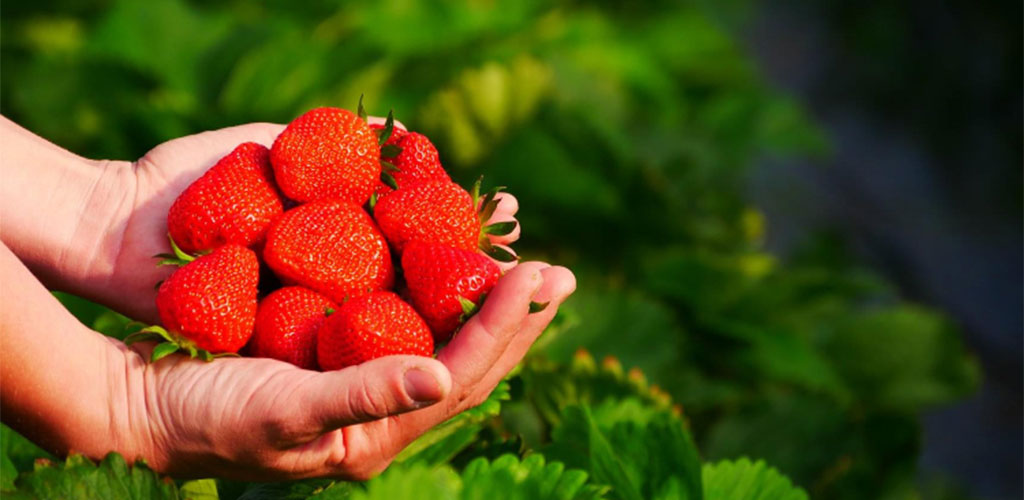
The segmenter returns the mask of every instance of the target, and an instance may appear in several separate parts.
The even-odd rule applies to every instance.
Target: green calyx
[[[127,346],[137,342],[154,341],[159,342],[154,348],[150,357],[150,362],[156,362],[163,358],[180,351],[186,353],[192,358],[197,358],[208,362],[220,357],[238,357],[237,353],[224,353],[214,354],[206,350],[197,347],[194,342],[184,337],[169,331],[159,325],[147,326],[128,335],[123,341]],[[131,323],[128,328],[140,325],[137,323]]]
[[[162,253],[154,255],[153,258],[157,258],[161,259],[157,264],[158,266],[171,265],[181,267],[193,261],[198,257],[210,253],[209,251],[198,252],[195,256],[185,252],[179,247],[168,232],[168,237],[173,253]]]
[[[490,240],[489,235],[502,236],[509,234],[517,227],[518,223],[514,221],[497,222],[492,224],[485,224],[493,215],[499,203],[495,195],[504,190],[505,186],[496,186],[481,196],[482,175],[473,185],[470,192],[474,206],[477,207],[481,229],[478,241],[479,248],[490,257],[501,262],[514,262],[520,258],[504,248],[494,245]]]
[[[459,318],[459,322],[463,323],[467,321],[479,311],[480,306],[465,297],[457,296],[463,311]],[[487,294],[482,294],[480,298],[480,303],[482,304]]]

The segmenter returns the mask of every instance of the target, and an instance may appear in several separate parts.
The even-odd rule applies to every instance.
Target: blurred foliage
[[[481,0],[458,3],[400,0],[355,3],[270,1],[201,3],[181,0],[4,1],[0,18],[0,94],[6,116],[72,151],[95,158],[135,158],[160,142],[188,133],[253,121],[285,122],[317,104],[353,107],[361,93],[377,115],[392,107],[404,123],[433,137],[452,176],[464,182],[482,173],[520,198],[523,236],[517,248],[525,257],[550,259],[576,271],[580,286],[511,386],[512,402],[448,427],[449,434],[423,446],[435,454],[401,465],[453,498],[462,490],[459,474],[496,475],[472,460],[549,444],[563,418],[626,419],[620,424],[572,429],[594,454],[588,457],[550,448],[566,465],[587,471],[600,483],[646,496],[687,492],[701,472],[659,476],[622,457],[606,462],[592,450],[632,440],[639,422],[660,422],[668,396],[684,406],[692,438],[706,459],[762,458],[817,498],[901,498],[917,495],[914,480],[921,410],[962,398],[978,384],[978,370],[949,321],[937,312],[906,302],[886,283],[852,264],[826,242],[809,242],[805,250],[786,260],[766,253],[760,243],[771,224],[743,199],[744,168],[763,156],[827,156],[829,144],[797,103],[767,86],[719,19],[743,11],[745,2],[560,2]],[[114,335],[127,319],[65,295],[65,303],[87,324]],[[774,483],[778,475],[753,462],[725,462],[704,474],[749,473]],[[403,486],[384,477],[360,495],[371,497]],[[573,354],[579,348],[620,359],[601,366]],[[601,373],[620,373],[620,383],[589,383]],[[642,384],[621,373],[623,365],[644,370]],[[647,387],[628,397],[614,392],[632,385]],[[451,458],[454,469],[423,469]]]

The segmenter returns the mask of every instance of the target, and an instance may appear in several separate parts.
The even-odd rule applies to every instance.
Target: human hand
[[[127,367],[139,382],[129,387],[129,411],[140,420],[129,427],[143,430],[134,438],[134,455],[145,457],[154,468],[177,477],[223,477],[252,480],[289,479],[322,476],[364,480],[384,469],[405,446],[438,423],[482,402],[502,378],[515,366],[551,320],[560,305],[575,288],[575,278],[567,269],[538,262],[525,262],[506,274],[492,291],[479,313],[470,319],[435,359],[411,356],[389,356],[338,371],[318,373],[273,360],[249,358],[223,359],[208,363],[182,356],[167,357],[155,364],[147,364],[148,352],[126,351]],[[542,312],[529,314],[529,301],[551,302]]]

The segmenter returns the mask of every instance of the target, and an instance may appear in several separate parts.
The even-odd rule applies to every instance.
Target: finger
[[[367,119],[367,123],[371,125],[385,125],[386,121],[386,117],[369,116]],[[393,121],[395,127],[406,131],[408,130],[404,124],[398,120]]]
[[[222,145],[231,149],[244,142],[255,142],[270,148],[277,137],[284,129],[285,125],[281,124],[262,122],[251,123],[204,132],[191,136],[197,141],[206,142],[212,145]]]
[[[559,307],[576,290],[576,279],[572,272],[565,267],[556,266],[543,269],[542,274],[544,284],[532,301],[548,304],[543,311],[530,314],[522,324],[520,330],[503,354],[491,369],[480,385],[480,390],[484,392],[484,397],[519,363],[553,319]]]
[[[306,415],[305,419],[299,418],[300,428],[293,429],[294,435],[281,437],[283,441],[306,442],[328,431],[359,423],[367,422],[429,406],[443,399],[451,390],[452,380],[445,365],[434,359],[417,356],[387,356],[340,370],[322,373],[303,385],[294,400],[297,413]]]
[[[551,266],[542,262],[525,262],[504,277],[489,295],[481,311],[468,322],[439,354],[438,359],[445,363],[452,375],[453,382],[452,391],[445,402],[419,411],[398,416],[384,428],[381,421],[353,428],[352,439],[360,434],[382,434],[381,439],[375,441],[380,455],[385,457],[395,455],[423,433],[477,401],[467,401],[471,395],[480,393],[478,388],[494,364],[503,357],[510,344],[521,330],[520,325],[527,320],[529,304],[543,286],[543,270]]]
[[[513,215],[509,214],[495,212],[492,216],[485,224],[488,225],[504,222],[516,222],[515,226],[512,231],[505,235],[488,235],[488,237],[493,244],[509,245],[517,241],[520,235],[521,228],[520,225]]]
[[[467,322],[438,356],[438,360],[445,364],[451,372],[454,390],[460,390],[474,386],[500,357],[518,330],[520,324],[527,316],[530,302],[543,283],[540,270],[548,265],[540,262],[527,262],[518,266],[503,277],[492,290],[480,311]]]
[[[512,195],[506,192],[500,192],[495,197],[499,202],[499,203],[495,210],[495,214],[504,214],[510,216],[514,216],[517,212],[519,208],[518,200]]]

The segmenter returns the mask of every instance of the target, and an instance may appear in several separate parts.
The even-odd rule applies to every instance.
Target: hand
[[[3,161],[4,171],[17,181],[5,185],[5,240],[15,252],[0,244],[1,293],[17,292],[19,302],[0,301],[0,331],[5,349],[0,350],[0,369],[4,386],[25,389],[2,391],[4,421],[57,454],[73,449],[96,458],[117,450],[130,459],[145,458],[158,470],[181,476],[219,476],[246,479],[281,479],[328,475],[362,480],[385,467],[402,448],[431,427],[480,402],[520,360],[576,285],[569,270],[532,261],[513,268],[499,281],[483,308],[434,359],[395,355],[336,372],[316,373],[267,359],[222,359],[210,364],[177,355],[149,365],[146,344],[130,347],[87,330],[66,312],[18,260],[28,262],[40,276],[97,299],[132,316],[155,321],[153,284],[171,270],[156,268],[151,256],[164,250],[165,216],[177,194],[235,145],[248,140],[270,145],[281,125],[251,124],[186,137],[160,145],[135,164],[79,161],[5,120],[3,140],[26,161],[46,154],[46,168],[35,173],[48,181],[39,186],[17,161]],[[51,213],[54,231],[39,231],[18,207],[20,199],[65,186],[69,192],[50,191]],[[516,199],[504,194],[492,221],[515,220]],[[528,314],[530,300],[551,303],[543,312]],[[518,237],[518,228],[509,235],[491,240],[505,245]],[[44,359],[63,359],[58,370]],[[70,392],[82,396],[70,401],[60,395]]]
[[[575,279],[567,269],[530,261],[516,267],[498,282],[480,312],[469,321],[435,359],[410,356],[389,356],[338,371],[321,373],[302,370],[286,363],[263,359],[218,359],[211,364],[177,355],[147,366],[145,352],[128,356],[128,366],[143,380],[128,397],[137,411],[147,417],[138,455],[146,457],[154,468],[179,477],[217,476],[251,480],[290,479],[324,475],[363,480],[384,469],[405,446],[436,424],[483,401],[501,379],[516,365],[553,317],[559,305],[575,288]],[[540,313],[528,314],[530,300],[551,303]]]

